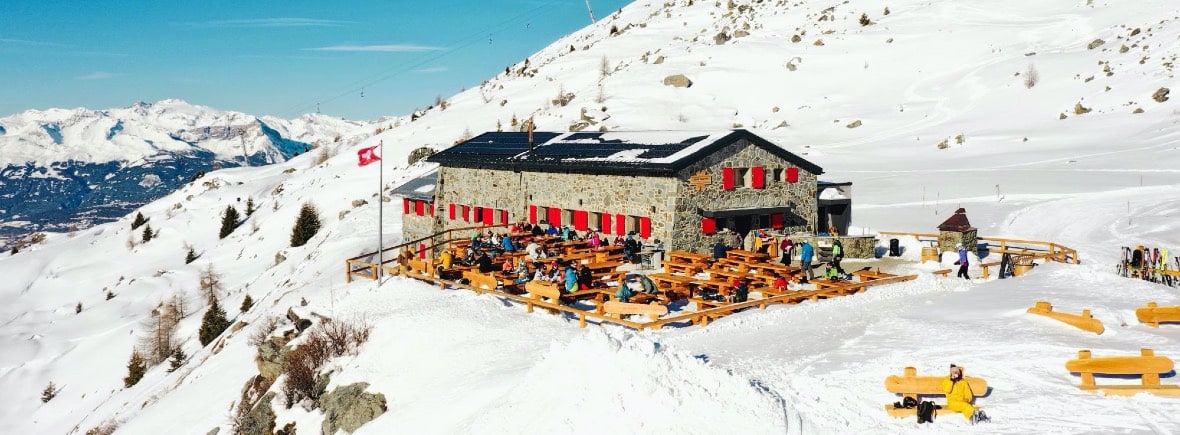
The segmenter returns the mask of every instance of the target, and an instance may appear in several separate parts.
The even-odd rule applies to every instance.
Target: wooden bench
[[[654,302],[650,304],[630,303],[614,301],[608,301],[602,304],[606,315],[648,315],[653,321],[658,320],[660,316],[668,314],[668,307]]]
[[[770,257],[769,254],[758,252],[733,249],[726,252],[726,258],[741,261],[747,263],[760,263],[768,261]]]
[[[1162,356],[1155,356],[1151,348],[1141,348],[1141,356],[1126,356],[1093,358],[1090,350],[1079,350],[1077,359],[1068,360],[1065,365],[1068,371],[1081,374],[1081,383],[1078,387],[1083,390],[1096,393],[1100,391],[1107,395],[1129,396],[1143,392],[1159,395],[1180,397],[1180,385],[1160,385],[1160,374],[1172,372],[1174,362],[1169,358]],[[1094,374],[1125,375],[1137,375],[1141,377],[1141,385],[1095,385]]]
[[[891,393],[901,395],[903,401],[907,397],[913,398],[916,402],[921,402],[921,396],[946,396],[941,387],[941,382],[947,377],[943,376],[917,376],[915,367],[905,367],[901,376],[895,375],[888,376],[884,382],[885,388]],[[976,397],[986,395],[988,388],[986,379],[974,377],[964,377],[963,380],[967,382],[972,394]],[[916,408],[895,408],[891,403],[884,406],[886,412],[893,417],[907,417],[916,415]]]
[[[1081,314],[1079,315],[1053,311],[1052,305],[1046,301],[1040,301],[1026,311],[1029,313],[1044,316],[1065,323],[1083,330],[1099,334],[1104,333],[1104,325],[1098,320],[1093,318],[1089,309],[1083,309]]]
[[[936,275],[940,275],[944,277],[949,277],[949,273],[952,272],[952,269],[940,269],[942,270],[938,270],[931,272]]]
[[[992,262],[988,263],[981,263],[978,265],[982,271],[982,279],[988,279],[990,275],[989,270],[990,267],[997,267],[1002,264],[999,262]]]
[[[473,270],[463,271],[463,277],[469,281],[471,287],[475,289],[478,293],[480,289],[492,290],[496,290],[500,282],[496,277],[490,274],[479,273],[478,271]]]
[[[665,273],[673,273],[678,272],[690,276],[697,274],[703,269],[700,266],[686,263],[664,262]]]
[[[435,276],[434,264],[430,261],[419,259],[412,259],[408,261],[408,266],[413,273],[430,277]]]
[[[1145,307],[1138,308],[1136,311],[1136,316],[1140,322],[1154,328],[1158,328],[1160,323],[1180,323],[1180,306],[1167,306],[1161,307],[1155,302],[1148,302]]]

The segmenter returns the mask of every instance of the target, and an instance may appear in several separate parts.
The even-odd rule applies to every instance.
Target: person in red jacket
[[[792,261],[794,246],[793,241],[788,237],[784,237],[780,244],[779,251],[781,255],[780,263],[784,265],[790,266]]]
[[[782,291],[787,290],[787,283],[786,279],[782,276],[778,275],[774,281],[772,287],[777,290]]]

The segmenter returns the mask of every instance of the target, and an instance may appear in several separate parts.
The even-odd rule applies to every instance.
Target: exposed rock
[[[727,33],[723,32],[719,32],[718,34],[713,37],[714,43],[717,45],[722,45],[732,39]]]
[[[1101,39],[1096,39],[1094,40],[1088,44],[1088,49],[1092,50],[1106,43],[1105,42],[1105,41]]]
[[[792,43],[797,43],[801,42],[801,38],[798,34],[794,35],[790,39]]]
[[[825,45],[822,39],[817,39],[813,44],[813,45],[818,46],[823,46]]]
[[[862,123],[860,120],[856,120],[846,125],[846,129],[847,128],[851,129],[856,128],[862,125]]]
[[[665,59],[666,58],[662,55],[659,55],[653,62],[653,64],[660,64],[664,63]]]
[[[1085,107],[1079,102],[1075,104],[1074,111],[1075,114],[1079,115],[1091,112],[1093,110],[1090,108]]]
[[[353,201],[352,202],[352,207],[354,208],[369,204],[363,199],[358,199]]]
[[[1119,53],[1124,53],[1128,52],[1130,48],[1125,45],[1122,45],[1119,49]]]
[[[1167,101],[1170,90],[1165,87],[1160,87],[1157,91],[1153,93],[1152,98],[1156,101],[1161,103]]]
[[[220,427],[215,427],[205,434],[207,435],[216,435],[219,433],[220,429]]]
[[[1140,28],[1136,28],[1131,31],[1130,36],[1135,36],[1142,32]]]
[[[272,382],[282,373],[288,355],[290,351],[284,344],[285,339],[279,337],[275,337],[264,342],[258,346],[258,352],[255,362],[258,367],[260,375],[265,379]]]
[[[675,75],[668,76],[663,80],[663,84],[670,86],[687,88],[692,86],[693,82],[683,74],[677,74]]]
[[[1135,114],[1139,114],[1144,113],[1144,110],[1141,108],[1137,108],[1131,113]]]
[[[749,32],[745,30],[738,30],[734,32],[734,37],[736,38],[740,38],[744,37],[749,36]]]
[[[242,420],[239,424],[237,433],[241,435],[271,435],[275,425],[276,416],[271,407],[271,402],[275,396],[275,392],[268,392],[258,403]]]
[[[275,265],[277,265],[281,263],[287,259],[282,250],[278,252],[276,252],[275,257]]]
[[[945,149],[949,148],[949,144],[947,139],[946,141],[945,139],[942,141],[937,145],[938,149]]]
[[[579,121],[572,123],[569,127],[569,132],[578,132],[582,131],[587,128],[592,124],[586,121]]]
[[[374,394],[363,392],[369,384],[362,382],[337,388],[333,391],[323,395],[319,398],[318,403],[325,416],[321,427],[324,434],[332,434],[341,429],[349,433],[353,432],[366,423],[381,415],[387,410],[385,396],[380,393]]]
[[[1067,119],[1067,115],[1063,112],[1059,114],[1059,120],[1062,120]]]

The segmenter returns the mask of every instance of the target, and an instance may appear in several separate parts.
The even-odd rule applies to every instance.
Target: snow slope
[[[1180,359],[1180,328],[1146,328],[1134,319],[1134,308],[1148,301],[1180,304],[1176,290],[1114,276],[1119,245],[1180,246],[1177,120],[1174,98],[1157,104],[1150,94],[1173,81],[1169,65],[1178,48],[1177,5],[1167,2],[991,2],[850,1],[846,3],[638,2],[532,56],[525,74],[499,75],[435,108],[393,120],[391,129],[361,145],[385,141],[386,163],[398,163],[417,145],[445,146],[464,135],[534,116],[541,130],[564,130],[586,117],[610,130],[731,128],[737,122],[813,159],[830,172],[826,178],[852,181],[856,230],[930,230],[961,205],[982,234],[1052,240],[1080,250],[1082,265],[1047,265],[1020,279],[965,282],[929,276],[839,299],[739,313],[708,326],[636,333],[612,327],[576,328],[576,320],[525,310],[493,297],[450,291],[403,279],[343,284],[341,261],[376,248],[376,166],[356,167],[351,146],[319,166],[309,154],[270,167],[221,170],[141,209],[161,235],[129,250],[131,216],[68,236],[60,233],[16,256],[0,254],[0,349],[0,390],[10,392],[0,410],[0,433],[79,433],[112,419],[123,433],[204,433],[216,426],[227,431],[243,384],[256,372],[247,336],[259,321],[308,300],[305,309],[337,318],[364,317],[375,329],[358,356],[330,360],[333,386],[363,381],[388,398],[389,410],[357,433],[925,433],[1166,433],[1180,431],[1174,399],[1150,397],[1110,398],[1081,393],[1063,363],[1085,347],[1100,355],[1136,353],[1141,346]],[[931,429],[885,416],[880,405],[898,400],[883,389],[883,378],[911,364],[924,373],[941,373],[952,362],[989,381],[992,391],[978,401],[994,419],[989,426],[971,427],[958,416],[942,415]],[[191,361],[174,374],[155,366],[136,387],[121,389],[127,357],[153,306],[179,292],[191,302],[178,334]],[[216,354],[194,338],[203,309],[196,278],[210,264],[223,278],[222,304],[249,327],[228,335]],[[1039,299],[1065,311],[1090,308],[1108,329],[1099,337],[1022,312]],[[325,226],[306,247],[289,248],[288,233],[304,201],[318,205]],[[220,211],[244,197],[255,197],[259,210],[225,240],[216,238]],[[316,433],[323,415],[274,400],[279,426],[296,421],[300,433]],[[400,240],[400,206],[385,207],[385,243]],[[384,177],[390,188],[430,167],[396,168]],[[664,86],[663,77],[681,72],[695,82],[689,89]],[[51,380],[63,388],[56,399],[42,405],[38,394]],[[933,270],[934,265],[881,264],[898,272]],[[1031,63],[1041,80],[1029,89],[1021,81]],[[749,35],[714,43],[724,26],[731,37],[750,23]],[[248,292],[258,303],[244,315],[235,309]],[[560,89],[577,94],[568,105],[552,104]],[[1079,100],[1094,111],[1078,116],[1071,110]],[[186,244],[202,255],[185,265]],[[856,20],[863,12],[876,24],[863,28]],[[1107,77],[1098,62],[1107,60],[1115,73]],[[593,102],[601,82],[604,102]],[[1088,50],[1095,37],[1107,43]],[[598,71],[605,56],[609,74]]]

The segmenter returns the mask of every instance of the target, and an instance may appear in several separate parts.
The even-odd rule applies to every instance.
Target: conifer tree
[[[43,391],[41,397],[41,402],[46,403],[51,400],[56,396],[57,392],[57,388],[55,384],[51,381]]]
[[[128,366],[128,376],[123,379],[126,388],[130,388],[139,382],[146,372],[146,363],[144,359],[137,350],[132,353]]]
[[[142,214],[142,212],[138,212],[132,224],[131,229],[134,230],[146,223],[147,221]]]
[[[221,308],[216,296],[211,299],[211,305],[204,315],[199,331],[199,340],[202,345],[207,345],[219,336],[229,325],[229,321],[227,320],[225,311]]]
[[[253,306],[254,302],[249,294],[246,294],[244,299],[240,308],[240,313],[246,313]]]
[[[150,224],[144,225],[144,230],[142,234],[142,243],[146,243],[150,241],[155,235],[152,230]]]
[[[223,214],[219,237],[223,239],[233,232],[233,231],[238,225],[239,214],[236,209],[229,205]]]
[[[181,367],[187,361],[187,356],[179,346],[175,350],[170,361],[170,367],[167,371],[171,373],[175,371]]]
[[[253,201],[252,197],[248,197],[246,205],[246,209],[245,212],[247,216],[251,216],[256,209],[255,208],[254,199]]]
[[[304,203],[301,209],[291,235],[291,246],[294,247],[302,246],[316,234],[320,228],[321,222],[316,207],[310,203]]]
[[[194,249],[190,247],[186,255],[185,260],[185,264],[189,264],[196,260],[197,256]]]

